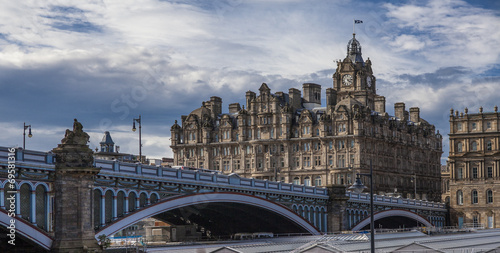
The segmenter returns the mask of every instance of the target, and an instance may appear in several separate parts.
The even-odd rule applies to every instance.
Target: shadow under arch
[[[375,221],[390,217],[403,217],[408,218],[421,223],[425,226],[427,227],[431,227],[433,226],[428,220],[421,216],[417,214],[410,211],[398,209],[390,209],[392,210],[387,210],[375,213],[374,215],[374,219]],[[352,231],[358,231],[362,229],[366,226],[370,224],[370,218],[369,216],[363,220],[354,227],[353,226]]]
[[[207,221],[203,226],[209,229],[208,225],[222,225],[227,231],[250,232],[264,232],[283,233],[306,233],[316,235],[320,234],[317,228],[287,207],[260,197],[240,193],[228,192],[214,192],[179,196],[167,199],[132,213],[116,221],[96,232],[96,238],[102,234],[109,236],[143,219],[155,216],[162,215],[163,213],[170,212],[189,217],[197,215]],[[251,229],[257,225],[260,231],[247,231],[244,229]],[[231,225],[241,226],[231,229]],[[238,231],[240,229],[244,231]]]

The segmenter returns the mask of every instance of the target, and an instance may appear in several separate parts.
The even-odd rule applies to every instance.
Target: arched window
[[[147,196],[144,192],[140,194],[140,202],[139,200],[140,207],[145,207],[147,204]]]
[[[317,176],[315,179],[315,186],[321,186],[322,185],[322,181],[321,176]]]
[[[102,194],[98,189],[94,189],[94,204],[93,202],[94,208],[94,228],[99,228],[101,224],[101,215],[102,205],[101,207],[102,201]]]
[[[293,180],[293,184],[295,185],[299,185],[300,183],[300,178],[299,177],[295,177]]]
[[[488,204],[493,203],[493,191],[491,190],[487,190],[486,195],[486,201]]]
[[[21,210],[20,211],[22,218],[26,219],[26,220],[30,221],[32,220],[31,213],[31,204],[32,206],[31,199],[31,188],[29,184],[23,184],[20,188],[20,193],[21,201],[20,206]]]
[[[136,205],[137,197],[135,193],[136,192],[130,192],[128,199],[128,211],[130,212],[135,210],[136,209]]]
[[[458,192],[457,190],[457,204],[459,205],[463,205],[463,193],[460,189]]]
[[[307,186],[311,186],[311,181],[310,177],[305,177],[304,180],[304,185]]]
[[[158,201],[158,196],[156,194],[152,194],[150,198],[150,202],[153,203],[159,202]]]
[[[477,190],[472,190],[471,196],[472,204],[477,204],[478,202],[478,194]]]
[[[120,217],[124,215],[125,209],[125,193],[121,191],[117,193],[117,217]]]
[[[471,143],[471,147],[472,151],[477,151],[477,143],[478,142],[474,141]]]

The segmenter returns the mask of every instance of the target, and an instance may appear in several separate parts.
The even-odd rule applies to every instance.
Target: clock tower
[[[361,46],[359,42],[355,37],[355,33],[353,33],[353,38],[347,43],[347,55],[343,61],[337,61],[337,69],[333,76],[333,88],[337,94],[337,103],[347,98],[351,97],[357,100],[364,105],[374,110],[374,101],[376,96],[376,89],[375,84],[376,80],[373,74],[369,58],[365,61],[362,59]]]

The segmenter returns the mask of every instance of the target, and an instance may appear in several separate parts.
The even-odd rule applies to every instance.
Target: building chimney
[[[301,103],[302,101],[301,94],[300,90],[294,88],[290,88],[289,91],[289,103],[293,109],[294,110],[301,108]]]
[[[405,120],[405,104],[401,102],[397,103],[395,103],[394,106],[395,117],[399,118],[401,120]]]
[[[418,123],[420,120],[420,114],[419,116],[420,111],[418,107],[411,107],[410,110],[410,121],[415,122],[413,123]]]
[[[241,109],[240,104],[238,103],[231,103],[233,104],[229,104],[229,113],[231,113],[231,114],[239,112]]]
[[[337,93],[335,89],[331,88],[327,88],[326,91],[326,101],[327,107],[330,106],[335,106],[337,98]]]
[[[386,107],[385,109],[386,104],[386,100],[384,96],[376,96],[374,100],[375,106],[374,110],[380,114],[382,114],[386,112]]]

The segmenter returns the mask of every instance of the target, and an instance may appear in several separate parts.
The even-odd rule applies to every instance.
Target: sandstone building
[[[181,124],[175,123],[171,128],[172,141],[171,145],[174,155],[174,164],[216,170],[226,173],[236,173],[242,176],[319,186],[332,184],[349,185],[353,183],[357,173],[369,173],[369,160],[373,162],[375,189],[378,194],[397,194],[406,197],[415,197],[415,187],[417,198],[439,201],[441,192],[440,171],[440,157],[442,153],[441,136],[434,126],[421,118],[419,107],[412,107],[407,111],[404,103],[396,103],[394,107],[395,115],[391,117],[386,111],[385,97],[376,94],[376,79],[373,73],[370,59],[363,61],[360,44],[354,36],[348,43],[346,59],[337,62],[337,68],[333,76],[333,88],[326,88],[326,106],[321,105],[321,86],[313,83],[304,83],[301,91],[291,87],[288,92],[273,92],[265,82],[260,86],[258,94],[247,90],[245,107],[237,103],[229,104],[229,113],[222,113],[222,98],[213,96],[200,107],[182,118]]]
[[[500,115],[496,106],[493,113],[484,113],[481,106],[479,113],[469,114],[467,108],[462,112],[450,110],[450,149],[448,161],[450,169],[450,191],[451,225],[461,226],[465,224],[478,226],[483,225],[488,228],[500,228],[500,148]]]

